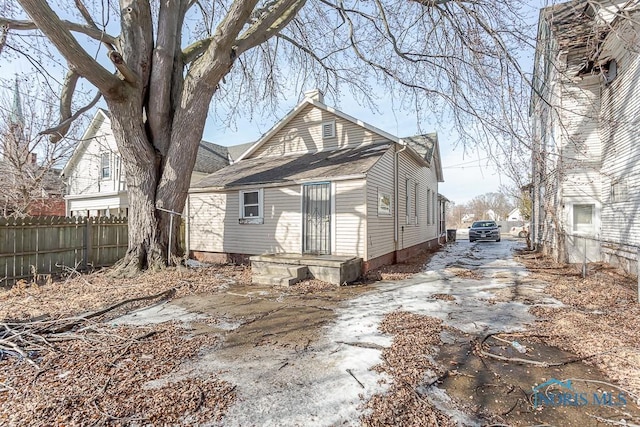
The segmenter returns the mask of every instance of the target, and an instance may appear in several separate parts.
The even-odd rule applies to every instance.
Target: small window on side
[[[263,215],[263,201],[262,190],[251,190],[249,191],[240,191],[240,223],[262,223]]]
[[[111,153],[107,152],[105,152],[101,154],[101,179],[109,179],[111,176]]]

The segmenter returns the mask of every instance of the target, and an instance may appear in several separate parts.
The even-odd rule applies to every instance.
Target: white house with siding
[[[129,208],[125,175],[111,127],[108,111],[99,108],[61,173],[67,188],[65,199],[67,216],[127,216]],[[230,161],[230,148],[202,141],[199,146],[196,163],[191,178],[192,183],[211,173],[228,165]]]
[[[620,265],[628,271],[636,271],[637,248],[640,244],[640,193],[632,190],[640,185],[640,147],[638,143],[640,114],[640,72],[638,2],[614,1],[592,2],[581,0],[547,7],[540,12],[537,53],[534,68],[534,93],[531,106],[534,139],[532,192],[533,210],[531,233],[532,242],[561,260],[576,263],[602,261]]]
[[[364,261],[364,270],[405,259],[421,249],[437,247],[440,227],[438,192],[438,183],[443,181],[437,137],[433,134],[401,139],[325,105],[320,91],[310,91],[294,109],[241,155],[235,163],[204,178],[190,189],[188,199],[187,245],[191,254],[198,259],[219,261],[244,260],[250,255],[273,254],[302,254],[358,257]]]

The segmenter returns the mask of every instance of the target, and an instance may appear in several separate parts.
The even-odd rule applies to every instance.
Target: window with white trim
[[[100,171],[101,169],[100,175],[101,179],[109,179],[111,176],[111,153],[109,152],[103,152],[104,153],[101,153]]]
[[[419,187],[417,181],[414,185],[414,220],[415,224],[418,224],[418,219],[419,213],[418,208],[419,202],[418,204]]]
[[[432,224],[436,225],[437,215],[437,195],[436,191],[432,191]]]
[[[407,177],[405,180],[405,210],[406,224],[410,224],[410,214],[411,210],[410,199],[410,191],[409,189],[410,185],[410,181]]]
[[[433,208],[433,207],[431,204],[431,191],[429,188],[427,191],[427,224],[431,225],[431,212]]]
[[[610,198],[611,202],[623,202],[628,200],[628,190],[627,186],[626,181],[622,180],[618,180],[611,183],[610,194]]]
[[[336,134],[335,131],[335,121],[329,121],[327,122],[323,122],[322,125],[322,137],[323,139],[334,138]]]
[[[263,215],[263,193],[262,189],[256,190],[240,191],[240,223],[262,223]]]
[[[595,204],[573,204],[573,231],[587,233],[593,233],[595,230]]]

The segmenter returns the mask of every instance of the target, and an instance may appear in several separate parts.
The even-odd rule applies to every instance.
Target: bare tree
[[[467,213],[474,214],[474,219],[483,219],[491,217],[493,212],[493,218],[497,221],[507,220],[506,219],[511,210],[513,210],[514,206],[507,195],[502,193],[492,192],[476,196],[466,205]]]
[[[113,132],[123,159],[129,192],[130,209],[129,249],[120,269],[125,272],[164,265],[166,251],[177,252],[177,247],[168,248],[169,216],[159,208],[182,212],[197,150],[212,99],[234,112],[242,110],[250,115],[258,108],[271,108],[292,86],[298,93],[312,85],[321,89],[329,98],[338,99],[347,91],[357,100],[374,107],[371,85],[382,85],[406,106],[413,109],[421,120],[453,120],[462,135],[484,144],[522,132],[526,127],[517,122],[525,120],[526,84],[515,53],[531,46],[523,0],[417,0],[406,2],[362,2],[338,0],[246,0],[226,1],[170,0],[159,2],[131,0],[92,2],[89,9],[83,0],[74,0],[65,11],[52,0],[18,0],[20,8],[9,2],[0,26],[8,30],[3,55],[45,50],[42,39],[17,38],[13,35],[44,36],[68,63],[68,73],[62,86],[61,124],[51,131],[55,141],[64,135],[73,116],[71,109],[72,96],[79,80],[90,82],[104,99],[110,111]]]
[[[57,145],[50,144],[47,138],[38,134],[41,130],[50,126],[57,116],[55,103],[51,103],[43,91],[39,89],[32,79],[23,76],[20,83],[17,77],[14,88],[5,90],[0,98],[0,105],[4,106],[0,111],[0,187],[3,191],[0,193],[1,215],[25,216],[52,201],[61,202],[64,191],[63,183],[59,175],[59,169],[70,153],[73,147],[70,139]]]

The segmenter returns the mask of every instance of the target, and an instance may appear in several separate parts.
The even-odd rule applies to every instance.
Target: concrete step
[[[302,280],[296,277],[286,276],[260,275],[252,274],[252,284],[268,285],[285,286],[290,286]]]
[[[251,266],[252,268],[252,274],[266,276],[278,276],[282,277],[287,276],[293,277],[301,280],[307,278],[309,273],[307,267],[305,266],[286,264],[271,263],[267,262],[252,262]]]

